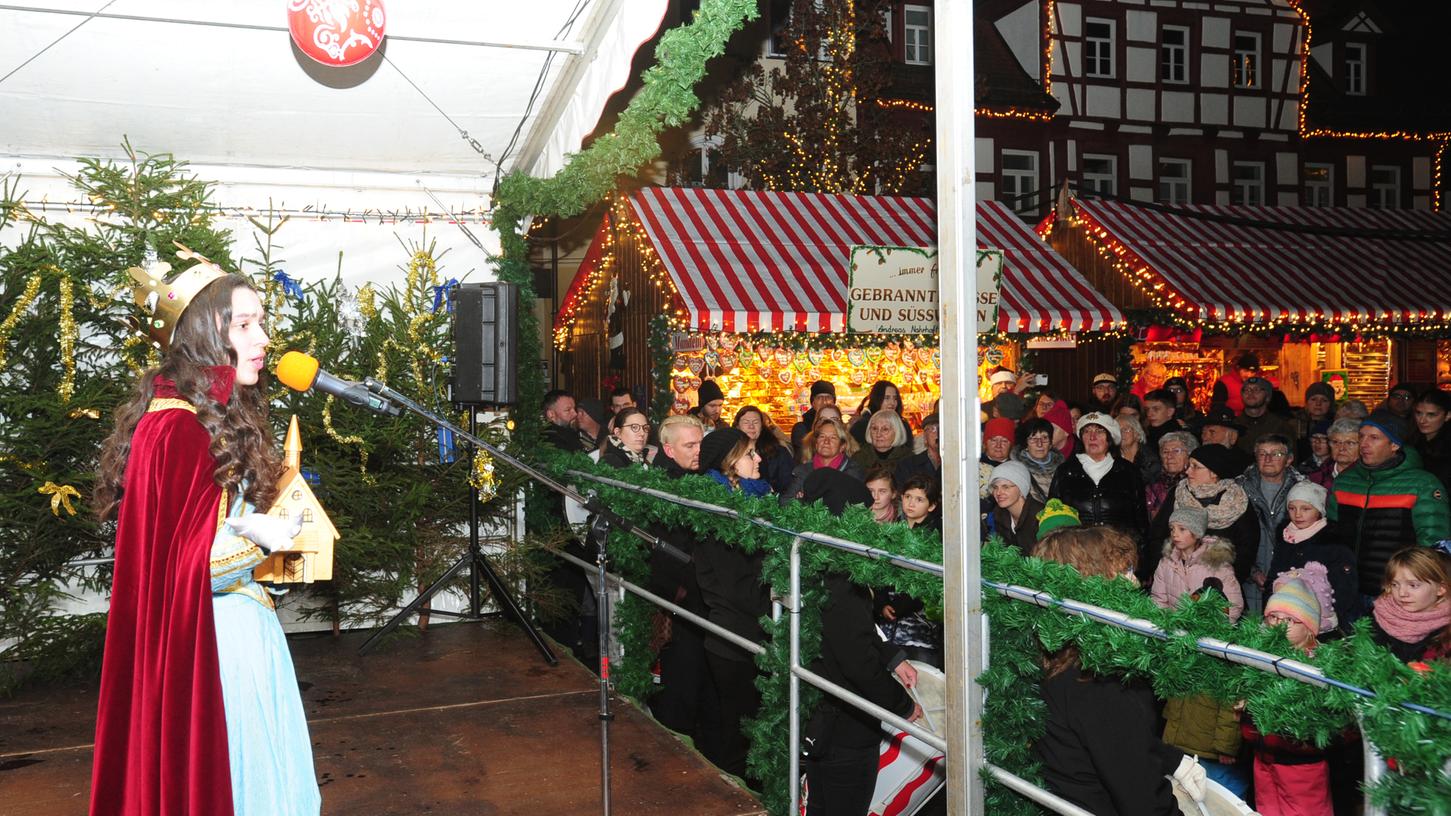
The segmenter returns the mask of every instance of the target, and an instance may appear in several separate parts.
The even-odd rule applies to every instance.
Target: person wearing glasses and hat
[[[1266,378],[1256,375],[1245,379],[1241,387],[1241,397],[1243,408],[1238,417],[1239,422],[1245,428],[1236,445],[1244,454],[1253,455],[1256,442],[1265,435],[1276,434],[1287,437],[1290,441],[1290,448],[1293,453],[1298,435],[1292,420],[1270,409],[1270,403],[1275,390],[1274,385]]]
[[[1086,412],[1094,412],[1112,416],[1112,407],[1119,394],[1119,384],[1116,376],[1107,372],[1103,372],[1096,375],[1091,382],[1091,395],[1086,405]]]

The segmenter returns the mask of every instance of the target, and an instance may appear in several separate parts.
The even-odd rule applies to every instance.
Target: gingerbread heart
[[[783,347],[779,347],[775,349],[774,356],[777,365],[783,367],[789,366],[795,358],[795,354],[790,350]]]
[[[735,354],[723,352],[719,355],[719,362],[722,369],[731,370],[735,368],[737,363],[737,358]]]
[[[883,356],[883,349],[879,347],[873,346],[865,349],[865,353],[867,361],[872,364],[875,364],[881,360]]]
[[[823,349],[815,348],[807,349],[807,357],[812,365],[819,365],[825,357],[825,353]]]
[[[859,368],[865,365],[866,361],[866,355],[862,349],[852,349],[847,352],[848,361],[854,368]]]
[[[705,363],[703,357],[697,357],[691,357],[688,362],[688,369],[692,374],[697,376],[700,375],[703,370]]]
[[[723,335],[720,339],[720,344],[721,348],[728,352],[733,351],[737,348],[738,343],[740,342],[738,337],[734,335]]]
[[[790,369],[782,368],[777,374],[779,380],[782,384],[786,384],[788,385],[792,383],[794,377],[793,373]]]

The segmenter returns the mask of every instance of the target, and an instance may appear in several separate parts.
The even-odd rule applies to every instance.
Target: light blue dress
[[[228,525],[220,525],[212,547],[211,570],[214,617],[229,749],[234,816],[318,816],[322,803],[314,771],[312,749],[290,651],[267,591],[253,580],[253,568],[263,561],[266,554],[252,542],[236,535]],[[228,519],[254,511],[239,495],[229,506]]]

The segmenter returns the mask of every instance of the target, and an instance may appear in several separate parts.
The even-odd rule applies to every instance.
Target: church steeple
[[[301,471],[300,458],[302,447],[298,418],[294,414],[291,418],[289,427],[284,444],[284,467],[291,471]]]

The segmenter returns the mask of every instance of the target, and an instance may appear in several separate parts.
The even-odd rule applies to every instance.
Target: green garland
[[[672,347],[672,334],[668,315],[662,313],[650,318],[648,344],[652,363],[651,376],[652,397],[651,401],[650,420],[657,427],[671,412],[675,398],[671,378],[674,357]]]
[[[1223,701],[1244,700],[1260,728],[1323,745],[1359,716],[1363,734],[1387,756],[1396,758],[1397,769],[1371,790],[1371,800],[1396,812],[1451,813],[1451,779],[1443,769],[1451,755],[1451,722],[1405,710],[1395,703],[1412,700],[1440,711],[1451,711],[1451,667],[1439,664],[1417,673],[1371,641],[1364,622],[1352,638],[1323,645],[1309,661],[1336,679],[1376,692],[1374,701],[1334,688],[1318,688],[1200,654],[1192,645],[1196,637],[1213,637],[1283,656],[1296,656],[1280,631],[1251,620],[1231,627],[1220,600],[1206,599],[1166,612],[1129,582],[1082,577],[1066,566],[1030,559],[994,540],[982,548],[982,573],[988,580],[1031,587],[1128,614],[1185,634],[1162,641],[992,594],[984,599],[992,628],[991,668],[977,679],[987,692],[984,741],[988,760],[1029,779],[1041,780],[1031,749],[1042,728],[1043,706],[1038,693],[1041,651],[1076,641],[1087,669],[1146,679],[1161,698],[1206,695]],[[788,529],[818,532],[871,544],[889,552],[941,563],[941,540],[897,525],[878,525],[867,511],[854,508],[838,519],[820,505],[787,505],[730,492],[703,476],[671,480],[658,471],[614,470],[577,455],[545,454],[544,467],[563,477],[568,469],[589,472],[723,506]],[[747,552],[765,552],[763,576],[777,595],[789,590],[789,538],[760,526],[660,501],[640,491],[590,484],[614,510],[637,522],[665,525],[730,542]],[[763,704],[759,718],[749,724],[751,774],[768,782],[763,798],[771,813],[785,813],[788,801],[786,626],[768,622],[769,648],[759,659]],[[845,573],[864,586],[894,586],[940,608],[943,588],[938,578],[808,544],[802,550],[803,609],[819,609],[825,570]],[[621,690],[636,695],[650,691],[648,638],[650,606],[637,603],[620,606],[627,651],[618,672]],[[608,542],[615,568],[638,581],[648,574],[642,543],[618,532]],[[1038,813],[1030,802],[994,784],[989,787],[988,806],[991,813]],[[803,661],[809,663],[819,652],[819,620],[807,613],[801,620]]]

